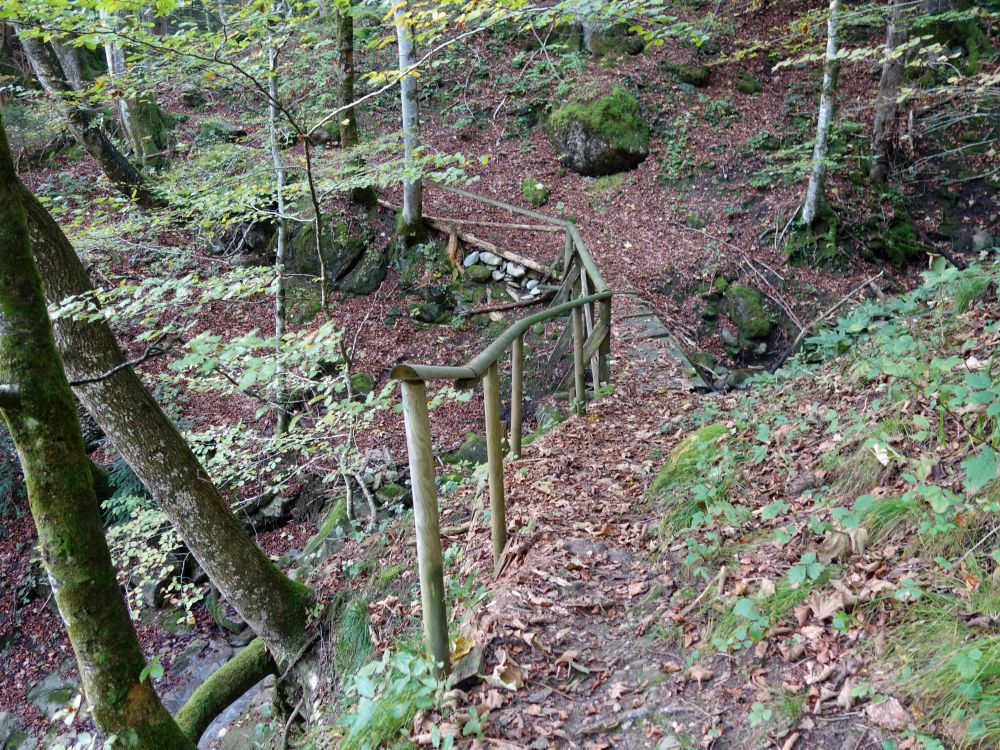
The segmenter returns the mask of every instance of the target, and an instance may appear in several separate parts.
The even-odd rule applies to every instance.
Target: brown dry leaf
[[[865,711],[868,717],[876,726],[893,731],[901,731],[907,728],[911,721],[911,717],[909,713],[896,698],[891,697],[886,700],[876,704],[870,704]]]
[[[704,682],[714,678],[714,672],[700,665],[695,664],[688,671],[688,678],[698,682],[699,686]]]
[[[523,668],[508,659],[507,663],[496,666],[492,674],[484,677],[484,682],[493,687],[500,688],[511,691],[516,691],[524,686],[524,672]]]
[[[631,598],[642,594],[649,590],[649,584],[645,581],[638,581],[628,585],[628,594]]]

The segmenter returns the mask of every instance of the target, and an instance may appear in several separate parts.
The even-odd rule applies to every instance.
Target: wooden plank
[[[499,376],[497,364],[495,362],[489,366],[483,380],[485,409],[489,490],[490,498],[493,559],[495,567],[499,562],[506,544],[506,530],[505,503],[503,479],[503,463],[504,457],[502,448],[503,426],[500,411]]]
[[[401,384],[406,437],[411,481],[424,632],[429,655],[445,674],[449,669],[449,645],[444,593],[442,558],[436,487],[434,477],[434,461],[428,412],[426,385],[420,381],[405,381]]]
[[[592,381],[595,392],[600,383],[600,368],[596,353],[587,358],[591,365]],[[594,329],[594,313],[591,305],[589,304],[583,307],[586,326],[586,332],[588,339],[592,336]],[[584,297],[589,296],[588,281],[587,273],[581,273],[581,292]]]
[[[550,368],[556,365],[566,354],[569,350],[572,340],[572,325],[565,325],[548,360]]]
[[[579,276],[580,270],[578,266],[573,265],[565,276],[561,285],[555,297],[552,302],[551,307],[562,304],[568,299]]]
[[[458,195],[471,200],[501,208],[516,213],[533,218],[537,220],[557,225],[564,228],[570,223],[532,210],[523,208],[495,199],[480,195],[452,186],[425,179],[424,184],[434,187],[443,191]]]

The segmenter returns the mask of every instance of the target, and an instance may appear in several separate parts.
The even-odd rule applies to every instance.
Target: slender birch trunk
[[[899,108],[897,100],[904,76],[905,58],[896,52],[908,40],[908,31],[901,23],[901,0],[890,0],[891,7],[887,24],[885,55],[883,62],[874,118],[874,126],[872,143],[873,159],[870,177],[875,183],[884,183],[888,176],[891,163],[897,151],[899,136],[899,124],[898,120]]]
[[[145,750],[193,750],[195,746],[180,730],[160,701],[149,680],[139,679],[146,663],[121,592],[107,543],[77,416],[76,405],[56,349],[38,272],[33,259],[21,192],[3,127],[0,121],[0,265],[4,270],[0,277],[0,379],[9,398],[0,403],[0,412],[19,454],[43,561],[74,652],[83,687],[97,724],[107,738],[116,737],[112,747]]]
[[[803,207],[802,218],[805,224],[811,225],[815,220],[822,195],[826,174],[826,159],[830,130],[837,102],[837,83],[839,75],[839,61],[837,57],[839,46],[839,23],[842,0],[830,0],[827,47],[825,56],[823,80],[816,136],[809,182]]]
[[[100,166],[106,177],[127,197],[134,200],[141,206],[148,208],[161,206],[162,202],[149,188],[145,179],[94,122],[94,115],[90,109],[73,99],[74,90],[69,83],[58,59],[50,46],[24,26],[16,26],[19,39],[26,56],[35,74],[46,93],[54,99],[67,121],[73,135],[88,153]]]
[[[405,175],[402,182],[403,202],[397,225],[397,234],[403,243],[409,245],[422,241],[426,235],[422,212],[422,181],[419,175],[416,154],[420,144],[419,105],[416,78],[411,74],[416,63],[416,46],[408,0],[400,5],[394,17],[398,44],[400,83]]]

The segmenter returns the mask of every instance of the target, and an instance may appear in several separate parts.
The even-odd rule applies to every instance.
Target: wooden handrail
[[[506,329],[503,334],[466,364],[458,367],[420,365],[403,363],[392,368],[390,375],[392,379],[402,381],[419,381],[448,380],[454,381],[456,387],[463,389],[473,388],[485,375],[488,368],[497,363],[509,347],[533,326],[539,323],[571,313],[574,309],[597,302],[608,300],[613,296],[611,290],[600,293],[578,298],[519,320]]]
[[[564,280],[551,307],[512,323],[500,336],[463,366],[446,366],[403,363],[392,368],[390,378],[400,381],[413,497],[425,638],[429,653],[444,673],[449,669],[448,629],[445,609],[438,507],[427,400],[426,381],[452,381],[457,388],[470,389],[483,381],[493,559],[498,570],[508,542],[504,485],[499,363],[509,349],[511,353],[511,410],[510,455],[517,458],[521,450],[523,403],[524,336],[534,325],[568,315],[567,331],[573,334],[573,400],[577,415],[586,413],[585,368],[589,361],[594,389],[610,378],[611,300],[613,296],[574,223],[460,189],[424,180],[426,184],[456,195],[517,213],[565,231]],[[548,227],[530,227],[545,232]]]

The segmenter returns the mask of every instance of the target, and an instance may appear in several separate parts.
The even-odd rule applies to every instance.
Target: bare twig
[[[163,346],[159,342],[155,342],[149,345],[144,353],[138,357],[121,363],[101,374],[75,380],[69,382],[69,385],[74,387],[96,383],[107,379],[121,371],[140,364],[153,358],[164,354],[171,350],[171,349],[178,339],[174,338],[169,341]]]
[[[718,591],[718,587],[723,587],[726,577],[726,567],[722,565],[717,574],[707,584],[700,594],[682,610],[678,613],[678,617],[683,618],[690,614],[704,598],[714,586]]]
[[[774,374],[796,350],[801,342],[812,328],[829,317],[858,293],[884,275],[884,271],[880,271],[877,275],[867,280],[853,289],[836,303],[800,330],[799,334],[778,360],[772,365],[769,371]]]

